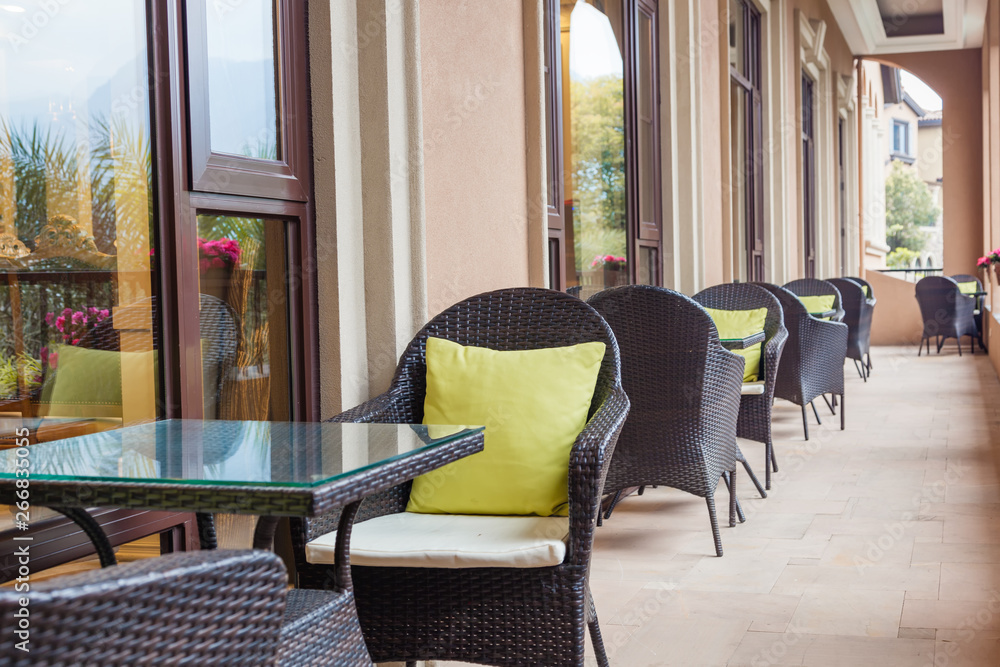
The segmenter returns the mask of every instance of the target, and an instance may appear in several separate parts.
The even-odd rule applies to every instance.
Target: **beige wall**
[[[979,49],[925,53],[899,54],[880,59],[907,70],[919,77],[936,91],[943,99],[943,143],[942,154],[944,178],[949,187],[944,189],[943,204],[944,238],[944,268],[946,274],[975,273],[975,261],[983,252],[983,183],[981,175],[983,138],[982,125],[983,114],[981,53]]]
[[[918,304],[915,295],[915,284],[877,271],[867,271],[866,278],[871,284],[878,301],[873,313],[871,340],[872,345],[914,345],[919,343],[923,326]]]
[[[529,203],[526,160],[525,51],[522,4],[511,0],[490,3],[455,0],[423,0],[420,7],[428,305],[431,316],[462,298],[492,289],[530,284],[528,213],[545,209]]]
[[[982,246],[986,251],[1000,246],[1000,7],[995,3],[991,3],[988,10],[984,40],[981,56],[982,72],[982,97],[984,145],[982,168],[983,202]],[[997,318],[1000,300],[994,276],[985,276],[983,281],[990,293],[989,297],[988,316],[984,318],[987,328],[988,349],[994,367],[1000,375],[1000,322]]]

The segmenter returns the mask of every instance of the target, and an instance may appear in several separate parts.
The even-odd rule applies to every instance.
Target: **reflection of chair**
[[[983,315],[984,297],[981,295],[975,295],[969,294],[974,283],[976,293],[984,291],[983,285],[978,277],[970,274],[958,274],[950,276],[959,286],[960,291],[964,294],[972,296],[976,302],[974,313],[974,318],[976,323],[978,334],[978,340],[980,349],[986,350],[983,338]]]
[[[835,286],[828,281],[811,278],[804,278],[789,282],[782,287],[798,297],[833,297],[833,304],[831,308],[835,313],[828,319],[839,322],[843,320],[845,313],[843,308],[841,295]]]
[[[805,405],[811,405],[819,422],[818,412],[812,403],[815,398],[826,393],[839,394],[841,401],[840,409],[841,429],[845,426],[844,391],[844,366],[847,348],[848,327],[842,323],[818,319],[810,315],[801,301],[787,289],[768,283],[753,283],[770,291],[781,302],[785,327],[788,332],[788,340],[782,353],[775,385],[775,397],[787,400],[801,407],[805,439],[809,440]]]
[[[648,286],[626,286],[603,291],[588,301],[609,323],[621,349],[623,387],[633,403],[609,467],[606,488],[616,493],[615,502],[630,487],[665,485],[702,497],[707,503],[717,556],[723,555],[714,497],[720,478],[730,475],[730,525],[735,525],[736,501],[735,479],[736,463],[742,459],[736,441],[744,361],[721,345],[715,325],[708,313],[691,298],[664,288]]]
[[[0,664],[95,665],[126,667],[154,654],[156,664],[243,665],[368,664],[356,623],[351,626],[353,611],[338,604],[338,596],[317,591],[286,591],[287,577],[283,563],[275,554],[261,551],[202,551],[167,555],[32,584],[30,660],[9,662],[0,657]],[[4,628],[16,627],[15,612],[21,607],[18,599],[23,593],[0,589],[0,617]],[[13,648],[4,647],[5,658],[15,654]],[[338,655],[338,646],[353,647]]]
[[[692,297],[704,307],[722,310],[749,310],[767,307],[768,313],[764,323],[765,341],[762,347],[761,363],[763,370],[759,377],[764,381],[764,391],[759,394],[744,394],[741,398],[737,436],[765,443],[766,489],[771,488],[771,470],[778,471],[772,441],[771,416],[776,379],[780,360],[788,335],[783,322],[783,311],[777,299],[766,290],[756,285],[744,283],[731,283],[710,287]]]
[[[960,357],[962,353],[960,337],[968,335],[972,338],[971,351],[975,353],[974,340],[978,335],[974,314],[976,300],[960,293],[958,285],[955,280],[942,276],[926,276],[917,283],[915,290],[923,322],[923,329],[918,357],[922,352],[925,340],[929,354],[931,337],[936,338],[938,354],[946,338],[956,338]]]
[[[396,567],[352,566],[356,604],[367,644],[375,662],[449,660],[497,665],[583,665],[585,633],[588,625],[600,664],[608,665],[587,583],[592,544],[608,463],[629,404],[621,387],[618,347],[606,322],[586,303],[556,291],[524,288],[490,292],[459,302],[430,321],[413,339],[402,356],[389,391],[335,418],[344,422],[419,423],[423,420],[426,385],[425,343],[429,335],[461,344],[501,350],[527,350],[601,341],[607,345],[587,421],[569,456],[569,514],[565,558],[557,565],[526,567]],[[335,566],[307,562],[305,543],[337,528],[337,515],[327,514],[314,519],[292,520],[298,584],[304,588],[324,588],[335,584]],[[367,499],[359,510],[360,521],[404,512],[412,486],[408,483]]]
[[[835,286],[841,294],[842,302],[845,313],[844,322],[849,327],[847,357],[852,359],[860,376],[866,382],[868,377],[871,330],[873,308],[870,302],[866,297],[864,288],[852,280],[848,279],[830,279],[829,282]]]

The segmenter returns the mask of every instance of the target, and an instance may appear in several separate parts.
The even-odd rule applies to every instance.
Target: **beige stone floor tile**
[[[925,627],[956,630],[967,628],[989,629],[994,632],[1000,631],[1000,597],[989,600],[968,601],[954,600],[905,600],[900,626]]]
[[[949,543],[929,544],[915,544],[911,561],[913,565],[936,562],[961,563],[987,563],[1000,564],[1000,544],[955,544]]]
[[[1000,516],[990,517],[960,516],[951,515],[945,517],[943,524],[943,531],[942,535],[944,543],[977,544],[987,543],[992,544],[1000,544]]]
[[[769,555],[757,555],[744,558],[703,558],[680,579],[679,586],[684,589],[706,591],[726,591],[752,593],[769,593],[780,576],[786,565],[788,559]]]
[[[845,636],[897,637],[904,596],[902,591],[866,590],[835,588],[823,586],[811,586],[804,591],[799,604],[790,622],[790,626],[803,633]]]
[[[939,594],[939,600],[966,600],[979,601],[1000,600],[1000,565],[994,564],[970,563],[941,563],[941,582]]]
[[[880,666],[903,667],[930,667],[935,648],[934,640],[860,637],[841,637],[807,634],[800,632],[772,633],[748,632],[728,663],[728,667],[760,667],[764,665],[771,667],[870,667]]]
[[[934,665],[941,665],[947,667],[984,667],[997,665],[1000,654],[1000,636],[995,632],[968,628],[960,630],[943,629],[938,631],[935,646]]]
[[[869,567],[863,563],[855,567],[846,567],[815,565],[788,565],[775,583],[771,593],[789,595],[801,594],[813,587],[819,586],[830,589],[884,591],[919,591],[936,599],[939,593],[941,565],[931,564],[904,568],[896,567]]]
[[[854,535],[835,535],[831,536],[828,546],[821,558],[819,565],[857,568],[882,567],[906,568],[910,565],[914,543],[913,537],[904,537],[897,539],[888,533],[878,538]]]
[[[615,648],[614,654],[609,650],[609,659],[613,665],[632,667],[653,667],[681,665],[688,667],[718,667],[727,663],[747,632],[749,622],[720,619],[708,624],[704,618],[680,618],[654,617],[647,623],[633,632],[624,646]]]

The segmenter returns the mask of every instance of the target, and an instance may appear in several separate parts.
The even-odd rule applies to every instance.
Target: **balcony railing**
[[[900,278],[909,282],[916,282],[924,277],[932,275],[943,275],[943,268],[935,268],[927,267],[921,268],[917,268],[900,268],[878,269],[879,272],[889,274],[895,277]]]

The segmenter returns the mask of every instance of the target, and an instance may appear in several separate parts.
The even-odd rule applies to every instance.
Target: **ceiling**
[[[871,55],[973,48],[981,47],[988,0],[828,0],[836,21],[855,55]]]

